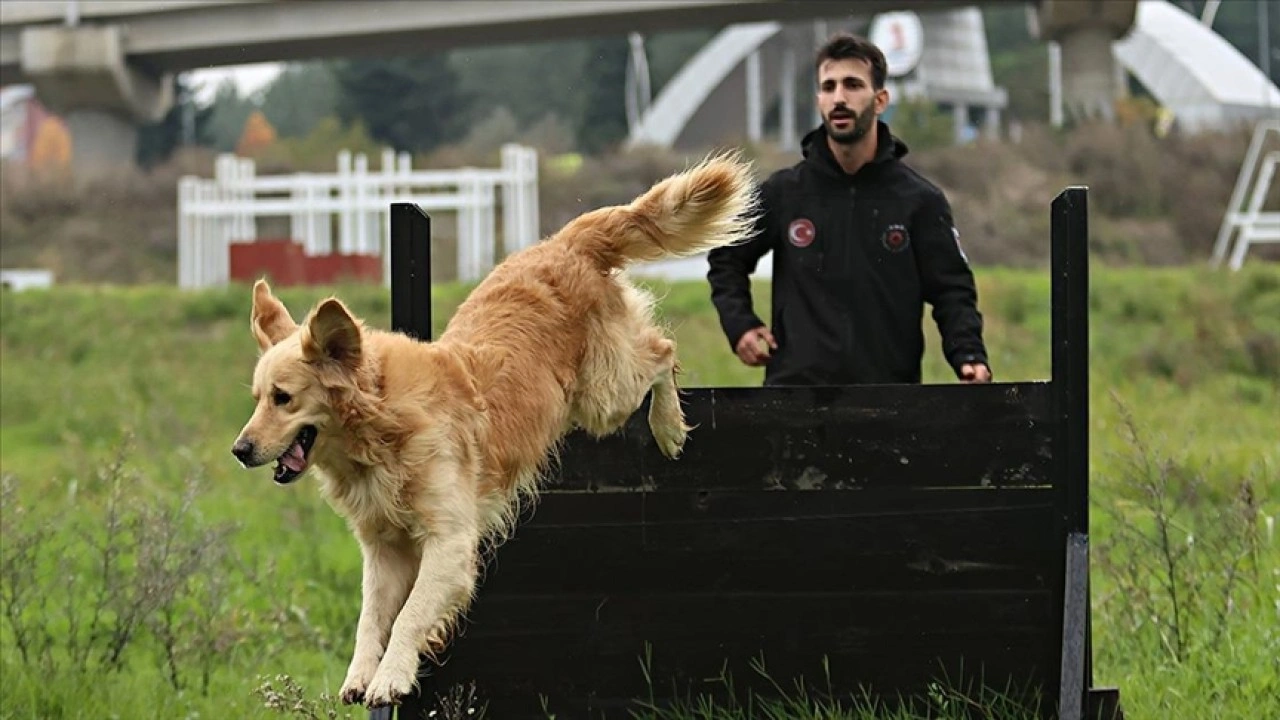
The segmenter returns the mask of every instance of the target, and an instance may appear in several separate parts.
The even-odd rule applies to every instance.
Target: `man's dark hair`
[[[878,90],[883,88],[887,77],[887,65],[883,52],[874,44],[865,38],[848,32],[840,32],[830,37],[818,50],[815,61],[815,70],[819,70],[823,63],[829,60],[855,59],[870,63],[873,88]]]

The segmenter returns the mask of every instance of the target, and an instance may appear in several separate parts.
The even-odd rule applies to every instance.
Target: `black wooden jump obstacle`
[[[630,717],[638,699],[661,706],[674,697],[737,698],[795,692],[797,679],[826,698],[924,698],[933,682],[976,694],[978,683],[1033,706],[1032,718],[1121,718],[1117,689],[1093,687],[1089,612],[1087,189],[1070,186],[1051,203],[1052,376],[1050,381],[902,386],[689,388],[684,399],[693,430],[680,460],[665,460],[652,442],[643,407],[618,435],[598,441],[580,433],[571,436],[540,503],[486,569],[477,601],[440,667],[424,662],[420,690],[395,711],[401,720],[444,716],[440,698],[468,689],[494,719]],[[431,338],[430,219],[417,205],[398,203],[391,207],[391,325],[420,338]],[[760,659],[770,680],[752,667]]]

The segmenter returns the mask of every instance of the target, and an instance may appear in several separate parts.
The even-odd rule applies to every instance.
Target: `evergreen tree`
[[[422,152],[455,140],[463,135],[469,115],[468,100],[444,54],[420,55],[346,60],[335,64],[334,73],[337,83],[337,114],[345,124],[360,120],[374,139],[399,151]]]
[[[262,93],[261,110],[280,137],[303,137],[309,134],[322,119],[333,114],[337,103],[338,90],[331,63],[323,61],[302,63],[289,63]]]
[[[247,119],[258,107],[253,98],[241,95],[234,81],[230,78],[225,78],[217,87],[211,104],[212,113],[209,119],[209,131],[212,136],[214,147],[221,152],[233,152]]]
[[[577,134],[580,151],[591,154],[597,153],[624,140],[628,133],[624,93],[629,51],[628,41],[624,35],[592,40],[585,65],[584,96],[578,121]]]
[[[584,65],[588,48],[583,40],[558,40],[495,47],[489,46],[469,46],[449,51],[450,64],[458,75],[461,84],[470,90],[474,124],[482,122],[505,107],[520,126],[530,127],[550,115],[574,124],[580,112],[584,84]]]
[[[214,143],[210,125],[213,107],[201,107],[195,102],[193,89],[178,76],[173,78],[175,103],[160,121],[139,127],[136,155],[137,165],[148,169],[166,161],[178,147],[185,145],[210,146]]]

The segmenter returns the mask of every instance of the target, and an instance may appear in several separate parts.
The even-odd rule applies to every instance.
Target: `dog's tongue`
[[[296,472],[302,472],[307,466],[307,461],[300,443],[295,442],[289,449],[280,459],[281,464],[290,470]]]

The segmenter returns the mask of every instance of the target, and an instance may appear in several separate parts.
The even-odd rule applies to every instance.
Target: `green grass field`
[[[345,672],[359,600],[359,555],[342,522],[319,500],[312,483],[277,488],[266,473],[240,470],[228,448],[251,409],[248,384],[257,349],[248,332],[249,290],[243,286],[184,294],[169,287],[80,287],[4,295],[0,307],[0,472],[4,474],[0,563],[0,718],[262,718],[286,715],[328,717],[320,694],[336,692]],[[1236,275],[1193,269],[1093,269],[1091,292],[1091,346],[1095,680],[1119,687],[1130,719],[1280,718],[1280,541],[1273,536],[1280,486],[1280,266],[1255,265]],[[1050,369],[1048,272],[979,269],[980,293],[996,380],[1047,379]],[[703,284],[656,285],[663,315],[679,342],[687,385],[755,385],[761,374],[737,364],[720,332]],[[283,290],[295,317],[333,290],[375,326],[387,326],[389,295],[379,287]],[[306,708],[272,710],[294,702],[259,690],[264,678],[284,673],[299,684]],[[952,382],[928,320],[927,381]],[[467,290],[452,286],[436,290],[437,330]],[[795,708],[769,718],[862,717],[854,712]],[[681,717],[741,717],[727,710]]]

